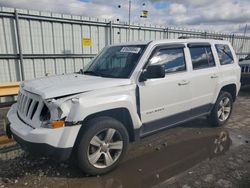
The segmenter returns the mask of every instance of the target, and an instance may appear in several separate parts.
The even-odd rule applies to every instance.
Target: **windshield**
[[[128,45],[126,46],[113,46],[105,48],[104,49],[89,65],[84,71],[84,74],[88,74],[92,75],[105,77],[120,78],[129,78],[129,77],[137,64],[141,55],[142,55],[146,45]]]

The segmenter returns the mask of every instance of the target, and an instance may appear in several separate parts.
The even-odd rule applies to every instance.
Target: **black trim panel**
[[[202,114],[211,112],[214,105],[215,104],[209,104],[201,106],[195,108],[191,110],[192,114],[191,112],[191,116],[200,116]]]
[[[139,127],[138,129],[134,129],[134,141],[136,141],[140,140],[140,136],[142,136],[140,134],[141,130]]]
[[[181,44],[161,44],[154,49],[160,50],[165,49],[181,49],[185,48],[185,45],[180,43]]]
[[[187,47],[188,46],[190,48],[203,47],[211,47],[211,44],[209,43],[204,42],[202,43],[196,42],[198,43],[188,43]]]
[[[140,106],[140,92],[138,84],[136,87],[136,94],[135,92],[136,96],[136,101],[137,113],[140,119],[141,119]]]
[[[143,124],[140,130],[140,137],[143,137],[161,130],[167,128],[178,125],[185,122],[192,120],[198,117],[207,115],[211,112],[213,105],[214,104],[208,104],[189,110],[190,111],[186,111],[170,116],[157,120],[149,122]]]
[[[23,149],[28,151],[31,153],[36,156],[43,156],[48,157],[54,159],[58,161],[63,161],[67,160],[71,156],[72,148],[57,148],[47,144],[43,143],[34,143],[26,141],[16,135],[12,133],[13,136],[16,141],[20,144]]]

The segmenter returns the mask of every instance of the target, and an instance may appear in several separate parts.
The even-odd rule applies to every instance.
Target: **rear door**
[[[218,83],[219,76],[220,76],[218,67],[215,62],[213,50],[210,43],[190,43],[188,45],[191,59],[192,69],[191,86],[190,84],[192,99],[192,116],[198,116],[204,114],[208,112],[212,109],[214,96],[216,92]]]

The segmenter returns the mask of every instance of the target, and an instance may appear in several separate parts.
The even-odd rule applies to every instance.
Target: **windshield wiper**
[[[111,78],[119,78],[116,76],[107,74],[101,73],[100,73],[102,77]]]
[[[98,76],[103,76],[99,73],[94,71],[84,71],[83,74],[91,75]]]
[[[76,74],[84,74],[84,73],[83,69],[81,69],[77,72],[73,72]]]
[[[116,76],[107,74],[99,72],[91,71],[84,71],[83,74],[86,74],[91,75],[104,77],[111,78],[119,78]]]

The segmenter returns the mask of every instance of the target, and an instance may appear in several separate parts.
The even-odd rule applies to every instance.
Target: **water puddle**
[[[238,146],[243,144],[243,139],[224,128],[202,127],[182,126],[184,127],[175,128],[154,135],[149,138],[143,139],[139,142],[143,142],[138,146],[139,153],[144,153],[133,158],[126,160],[115,170],[105,175],[98,177],[89,177],[69,180],[70,187],[76,187],[78,186],[96,188],[94,187],[103,188],[124,188],[141,187],[143,188],[160,186],[164,182],[170,178],[184,171],[205,160],[213,158],[222,155],[231,148]],[[153,143],[158,141],[154,137],[162,140],[164,133],[166,136],[164,142],[167,141],[167,145],[163,146],[160,141],[156,145],[162,146],[156,150],[153,146],[150,146],[154,149],[147,149],[148,142],[153,139],[155,139]],[[131,152],[136,152],[137,145],[134,145],[135,149],[128,153],[129,156],[134,154]],[[140,149],[141,145],[145,145],[144,149]]]

